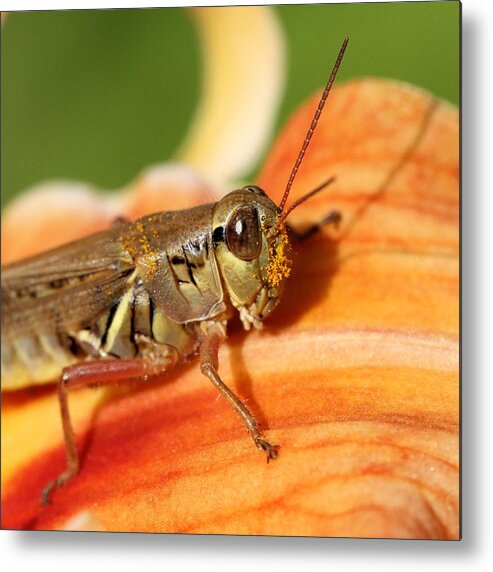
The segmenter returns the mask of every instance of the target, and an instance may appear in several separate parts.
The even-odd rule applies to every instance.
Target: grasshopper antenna
[[[280,220],[282,223],[286,219],[293,210],[306,201],[323,190],[328,186],[332,184],[336,180],[336,176],[332,176],[313,190],[307,193],[295,201],[286,211],[281,217]]]
[[[289,195],[292,185],[314,132],[327,99],[335,79],[349,41],[349,37],[346,36],[344,40],[326,86],[322,95],[308,131],[290,176],[285,190],[283,196],[279,205],[280,213],[282,213]],[[282,219],[286,219],[285,215]]]

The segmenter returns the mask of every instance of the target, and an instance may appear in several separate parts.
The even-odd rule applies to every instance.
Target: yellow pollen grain
[[[134,260],[141,257],[145,259],[146,270],[148,275],[152,275],[157,271],[158,256],[153,250],[147,236],[145,226],[141,221],[137,221],[130,231],[127,236],[123,237],[123,244]],[[157,238],[157,231],[153,232],[155,238]]]
[[[277,232],[278,240],[276,241],[269,241],[269,261],[265,269],[269,286],[273,287],[277,286],[286,278],[290,275],[292,263],[289,255],[290,249],[289,241],[285,227],[284,226]]]

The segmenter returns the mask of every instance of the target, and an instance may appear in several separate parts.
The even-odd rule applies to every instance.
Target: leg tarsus
[[[320,221],[319,226],[329,225],[333,225],[337,231],[342,220],[342,215],[340,211],[336,210],[332,210]]]
[[[277,445],[272,445],[264,439],[260,438],[254,439],[255,443],[258,448],[266,453],[266,459],[268,464],[270,460],[274,460],[278,456],[280,447]]]
[[[320,231],[322,227],[327,225],[331,225],[338,229],[342,218],[342,214],[336,210],[332,210],[327,213],[320,221],[314,224],[303,231],[299,231],[295,230],[292,226],[288,225],[289,230],[299,242],[303,241],[309,238],[313,235]]]
[[[61,487],[78,473],[78,467],[75,469],[68,469],[44,487],[41,493],[41,505],[45,506],[51,503],[51,493],[56,489]]]

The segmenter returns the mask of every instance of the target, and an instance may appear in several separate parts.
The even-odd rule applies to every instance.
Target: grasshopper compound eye
[[[261,243],[259,219],[257,209],[251,205],[246,205],[234,210],[227,221],[226,230],[226,242],[229,249],[236,257],[246,261],[255,259],[259,256],[261,248]]]

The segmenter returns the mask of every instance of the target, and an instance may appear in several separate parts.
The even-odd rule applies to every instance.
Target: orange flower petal
[[[246,334],[234,322],[228,343],[220,351],[221,374],[255,411],[272,441],[281,445],[280,457],[268,465],[249,440],[239,420],[193,364],[172,373],[163,383],[153,382],[118,395],[99,408],[88,430],[77,430],[83,457],[81,474],[55,494],[51,505],[42,509],[38,503],[40,489],[64,467],[63,444],[31,460],[3,483],[3,527],[62,528],[73,517],[86,510],[104,530],[420,538],[458,538],[458,119],[456,110],[415,89],[390,82],[365,80],[335,88],[296,181],[292,200],[335,173],[338,182],[292,214],[299,226],[319,219],[331,208],[338,208],[344,216],[341,231],[326,230],[296,248],[295,268],[280,308],[263,332]],[[259,182],[278,200],[309,123],[315,99],[297,111],[268,158]],[[29,400],[18,396],[2,400],[4,417],[49,396],[34,394]],[[86,392],[71,395],[71,403],[83,399]]]

